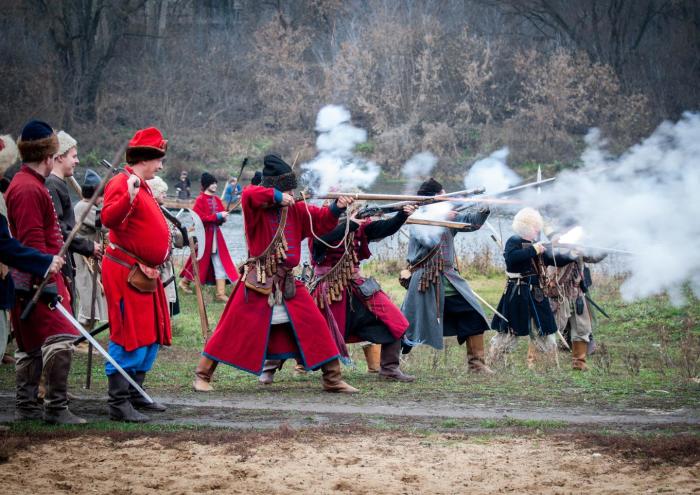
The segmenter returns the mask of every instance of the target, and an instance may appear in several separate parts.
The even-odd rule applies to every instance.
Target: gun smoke
[[[422,181],[429,177],[431,173],[438,161],[437,157],[429,151],[425,151],[414,155],[405,163],[401,170],[401,174],[406,180],[406,184],[404,188],[404,194],[415,194]]]
[[[508,148],[504,147],[494,152],[487,157],[477,161],[470,168],[464,179],[464,185],[467,189],[472,188],[485,187],[487,194],[495,194],[503,191],[515,185],[521,181],[519,175],[509,168],[506,163],[509,152]]]
[[[326,193],[332,189],[348,191],[370,188],[379,175],[380,169],[376,163],[361,158],[353,154],[356,146],[367,141],[367,132],[363,129],[357,128],[350,123],[350,112],[343,107],[335,105],[327,105],[318,112],[316,123],[316,130],[319,134],[316,141],[317,155],[312,161],[300,165],[303,171],[302,180],[318,193]]]

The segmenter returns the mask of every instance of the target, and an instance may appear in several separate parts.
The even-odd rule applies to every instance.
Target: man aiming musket
[[[140,387],[154,363],[160,346],[172,344],[168,303],[160,276],[159,266],[166,263],[171,253],[170,230],[163,214],[146,181],[153,178],[161,168],[168,144],[158,129],[152,127],[137,131],[129,143],[126,152],[127,167],[106,185],[102,213],[103,224],[109,229],[109,244],[103,263],[103,283],[108,306],[110,326],[109,354],[130,376]],[[135,409],[164,412],[165,406],[156,402],[148,403],[114,366],[108,362],[105,368],[109,384],[109,414],[111,419],[129,422],[146,422],[149,418]]]
[[[406,334],[408,341],[427,344],[437,349],[443,349],[443,336],[457,336],[459,344],[466,343],[469,371],[479,373],[493,373],[485,364],[483,334],[489,327],[488,320],[475,294],[466,281],[460,276],[455,267],[454,236],[460,231],[452,229],[444,229],[437,239],[425,239],[412,233],[409,243],[408,260],[410,266],[407,273],[402,276],[402,283],[408,290],[401,309],[411,325]],[[454,215],[453,221],[468,223],[469,227],[461,231],[474,231],[482,226],[490,212],[487,208]],[[431,178],[420,186],[419,195],[442,197],[444,190],[440,183]]]

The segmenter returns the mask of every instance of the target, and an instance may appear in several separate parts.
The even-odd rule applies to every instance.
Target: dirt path
[[[213,395],[191,395],[177,396],[153,395],[170,407],[169,411],[157,417],[156,421],[170,423],[189,423],[246,428],[275,428],[284,421],[303,426],[353,420],[368,423],[386,420],[394,420],[419,424],[438,421],[457,420],[470,421],[511,419],[523,421],[529,420],[561,422],[570,425],[582,425],[597,424],[609,426],[624,425],[647,427],[681,424],[694,428],[700,425],[700,414],[694,409],[663,410],[641,409],[611,410],[554,407],[542,408],[512,404],[506,407],[496,407],[484,404],[456,404],[445,400],[429,403],[384,401],[380,403],[352,396],[333,395],[321,393],[299,397],[273,394],[240,395],[230,398]],[[91,420],[106,419],[106,397],[93,396],[77,399],[71,406],[76,412]],[[13,395],[3,391],[0,395],[0,421],[12,421],[14,408]]]
[[[319,493],[385,494],[530,493],[596,493],[616,494],[660,492],[695,493],[700,489],[700,466],[647,465],[579,446],[572,442],[545,438],[464,438],[439,435],[420,437],[382,433],[366,434],[305,436],[246,438],[215,445],[150,438],[122,441],[91,437],[50,441],[15,452],[7,463],[0,465],[0,485],[8,494],[71,493],[149,494],[154,493],[199,494],[203,493],[294,494],[304,491]]]

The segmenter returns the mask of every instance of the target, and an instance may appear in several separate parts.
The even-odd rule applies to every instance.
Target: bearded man
[[[217,363],[222,362],[257,375],[262,373],[265,360],[294,358],[308,370],[323,369],[323,389],[330,392],[354,393],[358,391],[341,379],[339,352],[328,325],[302,282],[295,279],[291,271],[300,261],[302,240],[315,235],[322,235],[334,228],[341,212],[352,202],[352,198],[342,197],[328,207],[321,208],[296,201],[291,194],[297,185],[295,176],[290,166],[277,155],[269,155],[264,158],[262,186],[247,186],[242,193],[242,206],[249,257],[243,268],[243,277],[226,306],[215,331],[207,343],[196,371],[195,390],[209,392],[211,378]]]
[[[170,228],[147,182],[161,169],[168,144],[158,129],[152,127],[137,131],[129,143],[126,152],[127,165],[122,173],[110,180],[105,189],[102,223],[109,229],[109,244],[103,264],[103,280],[110,324],[109,353],[124,370],[141,386],[154,363],[160,346],[172,344],[168,302],[160,276],[159,267],[168,261],[171,251]],[[111,364],[107,363],[106,368],[109,384],[109,413],[111,419],[129,422],[145,422],[150,418],[136,410],[165,411],[165,406],[156,402],[149,405]]]
[[[37,398],[40,376],[44,370],[46,391],[44,399],[43,419],[50,424],[79,424],[87,422],[72,413],[68,408],[67,382],[73,355],[73,340],[79,333],[59,312],[51,309],[49,304],[62,304],[70,313],[71,299],[63,274],[57,273],[51,277],[42,294],[42,298],[23,321],[20,316],[32,298],[34,288],[42,279],[30,271],[13,269],[12,276],[16,292],[16,303],[11,312],[12,325],[15,331],[18,348],[16,354],[16,418],[21,420],[28,419],[39,419],[43,416]],[[49,255],[57,255],[63,246],[63,239],[54,207],[45,183],[54,166],[54,157],[59,149],[58,139],[52,128],[44,122],[34,120],[26,124],[17,143],[23,164],[12,180],[5,194],[7,205],[7,216],[11,232],[20,243]]]

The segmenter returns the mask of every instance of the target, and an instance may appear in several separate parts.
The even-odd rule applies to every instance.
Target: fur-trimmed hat
[[[200,178],[201,187],[203,191],[207,189],[211,184],[218,183],[218,180],[211,174],[207,172],[203,172]]]
[[[65,154],[72,148],[77,146],[77,141],[67,133],[62,130],[57,133],[57,135],[59,146],[57,153],[60,156]]]
[[[136,164],[140,162],[161,158],[166,155],[168,141],[164,139],[161,131],[154,127],[150,127],[136,132],[128,144],[126,151],[126,161],[130,164]]]
[[[418,195],[423,196],[434,196],[440,193],[444,189],[441,183],[440,183],[432,177],[426,181],[422,183],[417,192]]]
[[[11,135],[0,136],[0,175],[3,175],[7,168],[12,165],[17,161],[19,154],[17,146]]]
[[[253,185],[260,185],[262,181],[262,172],[260,171],[256,171],[253,176],[250,183]]]
[[[17,144],[22,161],[28,163],[40,162],[50,156],[54,155],[58,150],[59,145],[57,136],[49,124],[42,121],[32,120],[25,125],[18,140]]]
[[[264,157],[264,165],[262,173],[262,177],[261,186],[274,188],[280,191],[287,191],[295,189],[297,186],[296,176],[290,166],[279,156],[275,154],[271,154]]]
[[[512,227],[514,232],[521,237],[528,240],[534,240],[531,236],[535,236],[542,230],[544,222],[540,213],[532,207],[526,207],[517,212],[513,220]]]
[[[146,181],[153,193],[154,197],[158,198],[159,196],[163,196],[167,194],[168,189],[168,185],[160,176],[155,176],[155,177]]]

